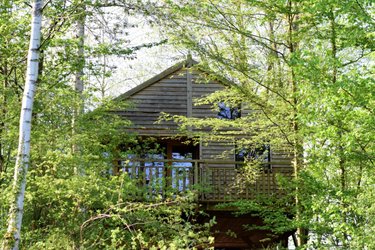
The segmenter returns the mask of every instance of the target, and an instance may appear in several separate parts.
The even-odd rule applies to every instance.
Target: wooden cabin
[[[118,113],[123,117],[131,121],[132,125],[127,131],[134,132],[139,136],[139,145],[144,144],[145,154],[138,154],[129,155],[128,159],[121,159],[118,163],[118,169],[142,180],[143,186],[148,187],[142,197],[150,197],[156,194],[164,194],[166,185],[177,191],[181,192],[199,187],[198,199],[204,209],[209,212],[212,216],[216,216],[217,224],[215,228],[215,249],[257,249],[272,242],[264,243],[263,239],[268,237],[267,232],[255,231],[247,231],[242,228],[244,224],[254,224],[261,225],[261,219],[248,215],[240,217],[234,217],[230,211],[217,209],[215,204],[242,199],[251,199],[258,195],[282,195],[283,189],[277,185],[275,176],[279,174],[291,177],[292,171],[287,152],[275,151],[269,148],[265,162],[266,169],[260,172],[255,182],[248,184],[239,181],[238,175],[242,162],[236,158],[235,148],[235,138],[222,141],[201,141],[197,138],[191,138],[187,135],[176,137],[179,133],[179,124],[173,121],[159,120],[161,113],[166,113],[173,115],[202,118],[207,117],[217,118],[219,113],[209,105],[195,105],[195,99],[225,88],[221,83],[212,81],[201,83],[202,72],[191,70],[191,66],[197,63],[192,60],[187,60],[171,67],[136,87],[119,96],[117,100],[131,102],[131,107]],[[238,237],[229,237],[227,231],[234,232]],[[286,240],[286,234],[277,240]]]

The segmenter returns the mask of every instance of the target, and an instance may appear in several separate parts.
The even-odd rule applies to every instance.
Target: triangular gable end
[[[194,104],[195,99],[208,95],[216,91],[224,88],[224,85],[214,81],[210,81],[204,84],[200,84],[202,80],[201,70],[192,70],[188,68],[199,63],[189,58],[182,62],[178,63],[136,87],[126,92],[115,99],[119,101],[127,101],[134,104],[127,109],[117,112],[120,116],[131,121],[133,125],[127,130],[138,133],[139,135],[152,136],[176,136],[179,132],[179,127],[176,122],[169,120],[160,120],[161,113],[165,113],[171,115],[201,118],[213,118],[217,116],[217,112],[213,112],[212,106],[207,104],[199,105]]]
[[[146,81],[139,85],[131,89],[115,98],[115,100],[122,100],[126,99],[144,89],[161,80],[162,79],[167,77],[184,68],[189,68],[193,66],[194,65],[198,64],[198,62],[190,58],[187,59],[174,65],[155,76]]]

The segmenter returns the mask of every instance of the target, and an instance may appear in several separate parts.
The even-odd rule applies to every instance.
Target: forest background
[[[190,248],[211,242],[207,229],[211,224],[181,223],[181,213],[191,215],[194,207],[193,195],[164,200],[153,203],[140,203],[129,200],[129,193],[137,191],[137,186],[125,176],[111,176],[107,173],[119,144],[137,139],[123,131],[129,123],[107,112],[112,109],[126,108],[126,104],[113,103],[105,98],[115,67],[124,66],[126,62],[113,65],[111,61],[129,59],[131,65],[137,51],[166,45],[185,54],[191,53],[200,63],[198,67],[208,73],[207,78],[222,81],[228,90],[215,94],[202,101],[211,104],[221,100],[234,104],[245,103],[257,111],[256,116],[230,121],[185,119],[181,117],[168,117],[190,126],[211,126],[216,129],[231,126],[245,132],[260,131],[250,140],[242,140],[243,145],[265,142],[289,148],[293,156],[294,178],[293,183],[283,183],[295,202],[286,206],[284,200],[241,201],[236,204],[243,213],[258,211],[275,233],[297,228],[300,248],[317,248],[370,249],[375,248],[374,234],[375,228],[374,142],[375,117],[374,112],[374,66],[375,6],[371,0],[271,1],[209,0],[193,1],[173,0],[157,1],[77,1],[60,0],[44,2],[41,42],[39,49],[39,75],[33,110],[30,161],[23,215],[21,249],[87,248],[91,249]],[[13,175],[17,153],[18,124],[24,87],[32,10],[27,2],[6,0],[0,7],[0,54],[1,107],[0,114],[0,232],[5,250],[13,232],[6,232],[10,207],[17,193],[12,190]],[[159,29],[160,37],[149,42],[132,45],[126,32],[132,18],[146,20],[151,26]],[[285,206],[293,219],[283,217]],[[134,77],[123,74],[122,79]]]

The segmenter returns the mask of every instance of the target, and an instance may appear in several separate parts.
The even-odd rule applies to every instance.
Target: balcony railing
[[[220,160],[209,160],[145,159],[133,159],[129,160],[120,160],[118,166],[119,172],[125,173],[141,187],[141,191],[133,195],[138,199],[150,199],[164,196],[168,193],[182,193],[192,189],[198,191],[198,198],[200,202],[219,202],[232,201],[240,199],[252,199],[259,195],[282,195],[284,191],[281,186],[277,184],[277,174],[287,178],[291,178],[293,170],[289,162],[270,162],[262,164],[262,167],[255,173],[255,177],[252,182],[244,180],[242,173],[244,163],[240,162]]]

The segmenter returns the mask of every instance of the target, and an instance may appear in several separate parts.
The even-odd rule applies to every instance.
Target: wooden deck
[[[179,160],[175,159],[171,160],[161,159],[133,159],[129,160],[118,160],[118,171],[125,173],[141,187],[139,192],[132,194],[136,199],[155,199],[158,197],[163,197],[167,194],[183,193],[189,190],[195,190],[198,194],[199,202],[227,202],[242,199],[252,199],[260,195],[283,195],[283,189],[277,183],[276,176],[280,175],[288,178],[292,177],[293,170],[289,162],[269,162],[257,171],[255,180],[251,182],[244,180],[241,176],[242,170],[244,163],[231,161],[220,160]]]

